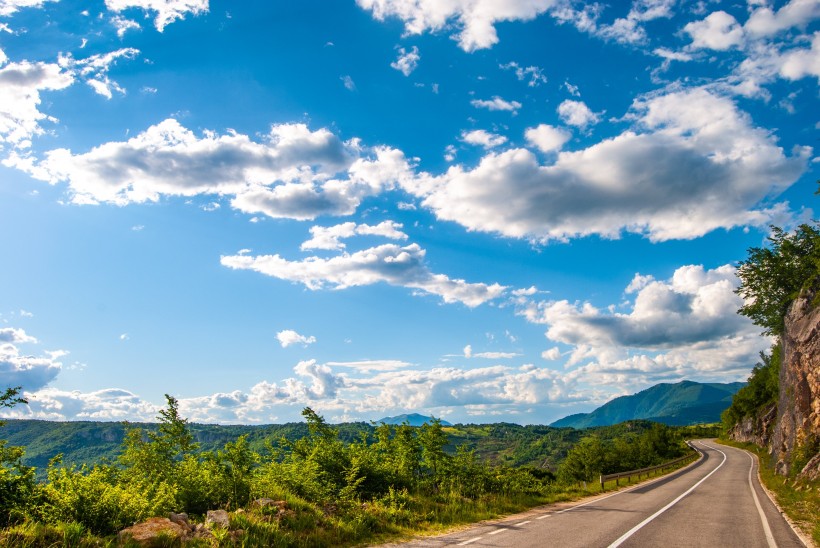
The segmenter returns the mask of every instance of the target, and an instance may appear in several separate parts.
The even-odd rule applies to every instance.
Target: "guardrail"
[[[658,465],[630,471],[610,474],[600,476],[601,491],[604,491],[605,482],[610,480],[615,479],[617,487],[620,478],[626,478],[628,482],[632,478],[630,477],[637,475],[639,480],[642,474],[647,474],[647,476],[652,472],[672,467],[680,463],[697,456],[701,454],[695,450],[695,452],[689,454],[674,460]],[[690,447],[694,448],[690,443]]]

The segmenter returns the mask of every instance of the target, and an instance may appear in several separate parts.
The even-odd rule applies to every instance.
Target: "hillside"
[[[661,383],[636,394],[618,397],[589,413],[574,414],[554,422],[550,426],[557,427],[588,428],[594,426],[604,426],[637,419],[645,419],[672,425],[686,425],[719,422],[721,413],[730,406],[732,397],[745,383],[738,382],[725,384],[717,383],[701,383],[690,381],[683,381],[673,384]]]

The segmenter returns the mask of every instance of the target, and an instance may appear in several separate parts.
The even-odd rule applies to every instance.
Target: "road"
[[[498,521],[483,523],[455,533],[389,546],[422,547],[462,546],[479,547],[583,547],[741,547],[745,548],[796,547],[804,546],[763,490],[757,479],[757,461],[750,453],[734,448],[720,445],[708,440],[700,440],[693,443],[705,455],[693,465],[658,479],[579,503],[542,507]]]

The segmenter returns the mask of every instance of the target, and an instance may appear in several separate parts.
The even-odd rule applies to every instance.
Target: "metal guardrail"
[[[620,479],[626,477],[628,482],[631,478],[631,477],[637,475],[639,479],[642,474],[649,474],[655,471],[670,467],[699,455],[700,453],[696,451],[674,460],[658,465],[630,471],[610,474],[600,476],[601,491],[605,490],[604,489],[605,482],[614,479],[616,480],[616,487],[618,484]],[[690,447],[694,448],[690,443]]]

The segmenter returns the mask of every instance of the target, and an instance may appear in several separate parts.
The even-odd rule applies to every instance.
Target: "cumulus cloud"
[[[528,128],[525,132],[525,137],[529,144],[535,147],[545,153],[559,151],[563,146],[571,137],[571,133],[566,130],[545,124],[539,124],[537,127]]]
[[[75,81],[70,69],[59,64],[39,62],[33,63],[26,61],[17,63],[8,61],[5,55],[0,55],[0,147],[4,144],[23,149],[30,147],[32,137],[44,133],[42,122],[55,123],[57,119],[40,111],[42,92],[65,89]]]
[[[407,0],[357,0],[358,5],[372,13],[373,17],[380,21],[395,16],[404,22],[406,35],[420,34],[429,31],[435,32],[455,27],[459,30],[455,36],[461,48],[469,52],[490,47],[499,42],[495,27],[496,23],[504,21],[524,21],[533,19],[558,2],[554,0],[506,0],[502,2],[495,0],[458,0],[450,2]]]
[[[812,151],[807,147],[795,149],[789,158],[768,132],[753,125],[748,115],[738,109],[733,101],[700,87],[640,97],[633,104],[629,117],[634,123],[633,128],[582,150],[560,153],[553,164],[540,165],[533,153],[523,148],[487,154],[473,170],[453,165],[445,174],[404,183],[406,189],[422,198],[422,204],[435,212],[438,218],[457,222],[469,229],[540,241],[559,240],[594,234],[616,238],[624,231],[643,234],[653,241],[696,238],[716,229],[740,226],[765,226],[787,206],[778,203],[768,208],[759,206],[767,197],[778,195],[802,175]]]
[[[507,142],[507,138],[504,136],[492,133],[479,129],[480,130],[462,131],[461,136],[461,141],[468,144],[481,146],[485,149],[495,148]]]
[[[546,335],[550,340],[573,347],[568,366],[582,364],[574,374],[574,378],[607,382],[622,382],[633,373],[632,383],[656,382],[662,379],[680,379],[689,376],[735,378],[755,363],[756,355],[770,343],[748,319],[735,313],[744,302],[734,291],[738,284],[734,266],[727,265],[709,270],[697,264],[678,268],[669,280],[662,281],[646,276],[636,276],[625,292],[636,295],[629,312],[617,312],[615,307],[599,308],[589,303],[571,303],[566,300],[531,304],[520,311],[529,321],[548,325]],[[557,347],[543,354],[546,359],[556,359],[560,354]]]
[[[16,344],[36,342],[32,337],[27,336],[23,330],[5,329],[0,332],[0,389],[9,387],[22,386],[24,390],[37,390],[43,387],[56,378],[63,366],[59,360],[66,353],[61,351],[47,352],[45,356],[33,356],[21,354]]]
[[[108,203],[120,205],[160,200],[162,196],[230,195],[233,208],[248,213],[303,220],[323,215],[343,215],[353,213],[363,198],[379,192],[410,172],[409,164],[399,151],[383,148],[362,152],[357,142],[343,142],[326,128],[312,131],[303,124],[275,124],[261,143],[232,131],[222,135],[206,131],[201,138],[173,119],[167,119],[126,141],[105,143],[85,153],[75,154],[65,148],[48,152],[40,163],[17,157],[5,162],[52,184],[67,181],[72,202],[81,204]],[[332,178],[340,172],[343,178]]]
[[[401,246],[394,244],[386,244],[353,253],[328,258],[310,257],[301,261],[290,261],[278,255],[267,255],[253,256],[245,254],[221,257],[221,264],[232,269],[256,271],[269,276],[302,284],[309,289],[316,290],[325,288],[340,289],[382,283],[419,290],[425,293],[440,296],[446,303],[461,302],[471,308],[500,297],[506,288],[498,284],[471,283],[431,272],[424,262],[425,251],[416,244]]]
[[[692,48],[699,49],[727,50],[733,47],[740,47],[743,43],[743,29],[733,16],[723,11],[715,11],[701,21],[687,23],[683,30],[692,38]]]
[[[557,111],[562,120],[567,124],[581,128],[596,124],[600,121],[600,116],[592,111],[583,101],[565,100],[559,106]]]
[[[275,335],[283,348],[297,344],[299,344],[305,347],[316,342],[316,338],[313,336],[305,336],[300,334],[293,330],[282,330]]]
[[[105,5],[110,11],[119,12],[135,8],[157,13],[153,23],[159,32],[163,32],[167,25],[177,20],[182,20],[188,12],[196,16],[209,11],[209,0],[105,0]]]
[[[22,329],[12,328],[0,328],[0,343],[11,343],[15,344],[28,343],[37,343],[36,338],[30,336]]]
[[[391,67],[401,72],[404,76],[408,76],[417,68],[420,58],[418,47],[414,46],[410,51],[406,51],[405,48],[399,48],[399,55],[396,61],[391,63]]]
[[[300,248],[304,250],[311,249],[340,250],[346,247],[345,243],[340,240],[360,235],[378,236],[394,240],[405,240],[409,237],[402,231],[403,225],[392,221],[384,221],[376,225],[360,224],[349,222],[328,227],[316,226],[310,228],[311,238],[301,244]]]
[[[791,0],[775,12],[770,6],[764,3],[756,7],[744,25],[744,30],[751,35],[766,37],[773,36],[794,27],[804,27],[814,20],[820,17],[820,4],[815,0]]]

